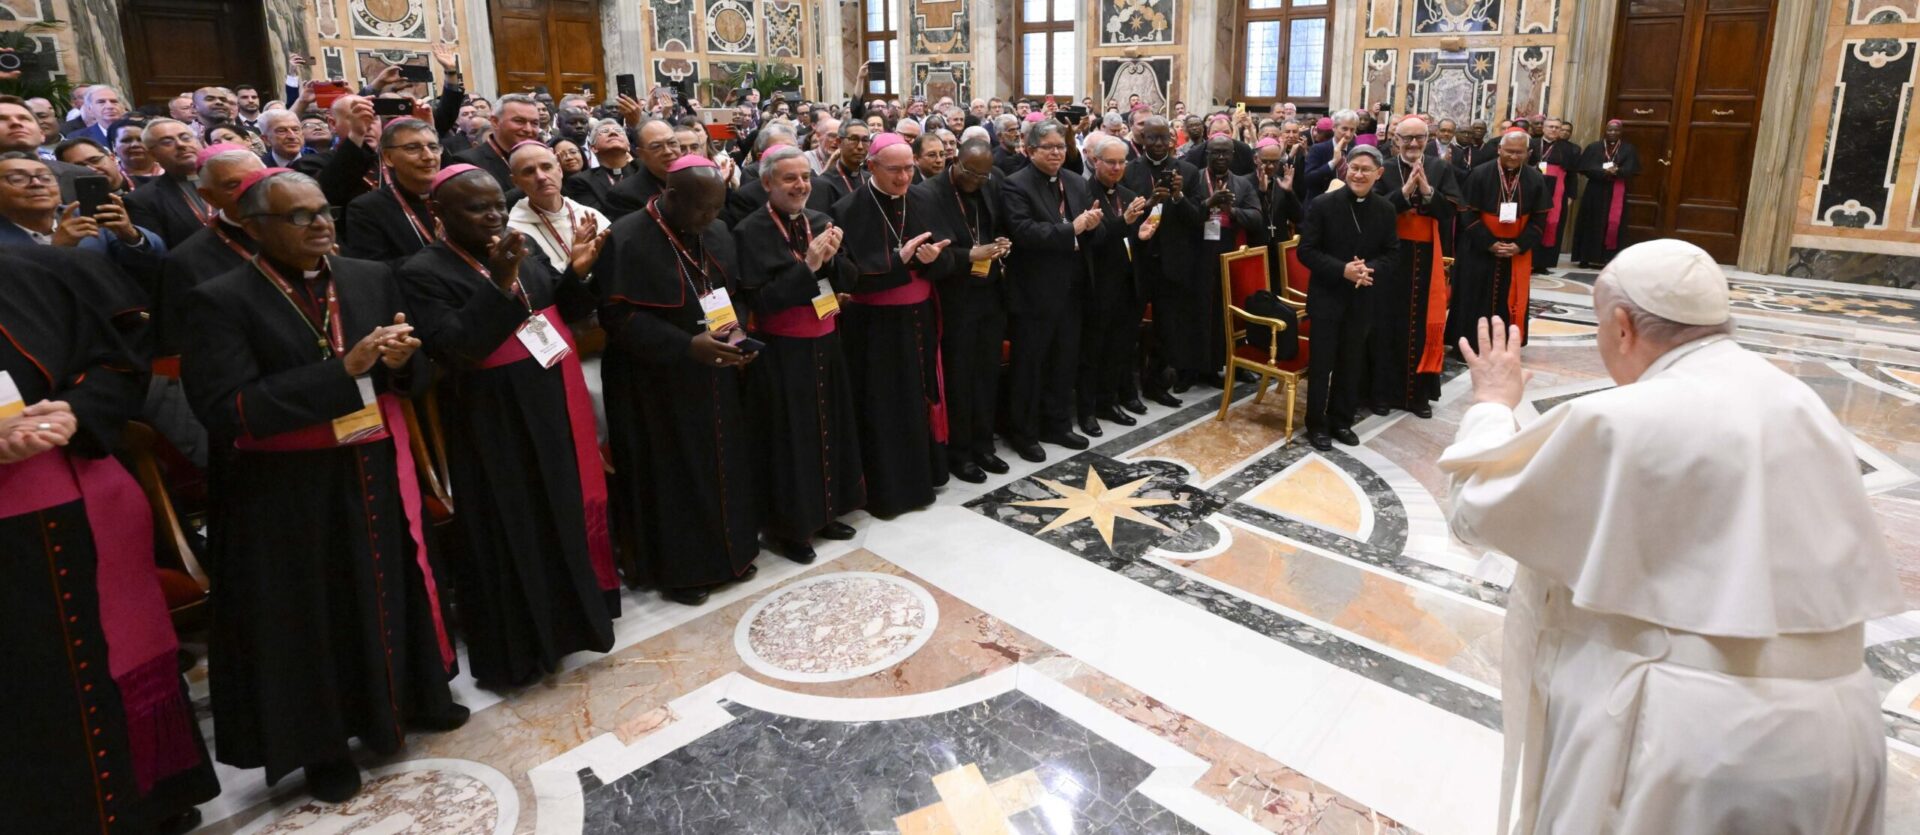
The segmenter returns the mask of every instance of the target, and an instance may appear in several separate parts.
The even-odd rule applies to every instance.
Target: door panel
[[[1694,96],[1745,95],[1756,93],[1764,83],[1767,61],[1766,50],[1762,41],[1767,35],[1768,16],[1764,13],[1757,14],[1748,13],[1736,15],[1716,15],[1706,19],[1702,45],[1712,53],[1698,63],[1699,74],[1694,89]]]
[[[496,70],[502,92],[525,92],[544,84],[556,98],[590,84],[598,95],[606,92],[598,0],[490,0],[489,6],[496,52]]]
[[[122,5],[121,20],[123,42],[134,87],[127,92],[129,106],[166,100],[204,86],[251,82],[265,91],[278,91],[278,77],[266,67],[264,22],[260,4],[226,0],[130,0]],[[221,44],[220,49],[182,49],[185,44]]]
[[[1617,95],[1623,97],[1655,96],[1668,97],[1672,95],[1682,48],[1684,20],[1680,18],[1669,19],[1630,20],[1621,28],[1619,41],[1634,44],[1634,59],[1622,66],[1616,76],[1618,80]]]

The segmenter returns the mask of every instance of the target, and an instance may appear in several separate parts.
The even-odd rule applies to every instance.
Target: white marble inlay
[[[365,776],[362,791],[344,804],[328,804],[303,796],[257,818],[238,831],[237,835],[290,835],[294,833],[336,833],[340,835],[385,835],[389,833],[429,832],[447,835],[512,835],[519,818],[519,798],[511,780],[497,770],[475,761],[452,759],[420,759],[377,768]]]
[[[897,576],[865,572],[840,572],[815,577],[791,585],[756,602],[743,616],[735,632],[735,650],[750,668],[770,677],[793,682],[829,682],[862,677],[898,664],[919,650],[932,636],[938,615],[936,602],[922,586]]]

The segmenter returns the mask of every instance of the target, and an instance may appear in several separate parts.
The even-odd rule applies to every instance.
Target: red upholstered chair
[[[1306,302],[1310,279],[1310,271],[1298,258],[1299,235],[1295,236],[1281,244],[1287,275],[1284,289],[1279,292],[1281,300],[1295,310],[1299,324],[1298,328],[1300,347],[1296,357],[1287,363],[1287,367],[1298,371],[1307,368],[1311,346],[1310,339],[1312,328],[1306,309]]]
[[[1259,375],[1260,382],[1254,403],[1262,403],[1269,384],[1277,380],[1284,384],[1286,396],[1285,442],[1291,439],[1299,378],[1299,366],[1292,360],[1285,364],[1294,368],[1283,368],[1277,357],[1278,336],[1289,326],[1283,320],[1253,315],[1244,309],[1246,298],[1258,291],[1272,289],[1268,264],[1268,249],[1264,246],[1248,248],[1243,246],[1220,257],[1220,261],[1228,366],[1226,377],[1229,383],[1222,391],[1221,404],[1216,420],[1225,420],[1232,395],[1232,381],[1237,371],[1244,369]],[[1241,344],[1246,337],[1245,323],[1260,323],[1271,329],[1272,337],[1266,345]]]

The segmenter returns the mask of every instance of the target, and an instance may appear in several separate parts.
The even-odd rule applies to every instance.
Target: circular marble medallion
[[[304,796],[257,818],[238,831],[237,835],[288,835],[306,832],[369,833],[430,832],[448,835],[510,835],[518,824],[519,800],[513,784],[504,774],[479,762],[450,759],[423,759],[386,766],[363,775],[363,787],[353,798],[342,804],[329,804]]]
[[[923,587],[893,575],[863,572],[842,572],[820,576],[790,585],[765,597],[746,612],[736,630],[735,649],[751,669],[771,677],[792,682],[827,682],[858,678],[898,664],[920,649],[931,637],[938,614],[935,601]]]

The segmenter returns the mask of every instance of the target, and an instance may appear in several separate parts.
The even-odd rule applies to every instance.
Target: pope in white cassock
[[[1519,564],[1507,611],[1503,671],[1506,751],[1501,833],[1708,833],[1732,835],[1879,833],[1883,828],[1885,745],[1872,678],[1863,663],[1863,623],[1905,609],[1847,434],[1811,389],[1732,340],[1727,279],[1705,252],[1687,243],[1663,239],[1626,248],[1594,285],[1599,352],[1618,387],[1573,399],[1523,427],[1514,414],[1525,386],[1518,331],[1481,319],[1479,355],[1464,345],[1475,401],[1439,464],[1451,476],[1451,527],[1461,539],[1502,551]]]

